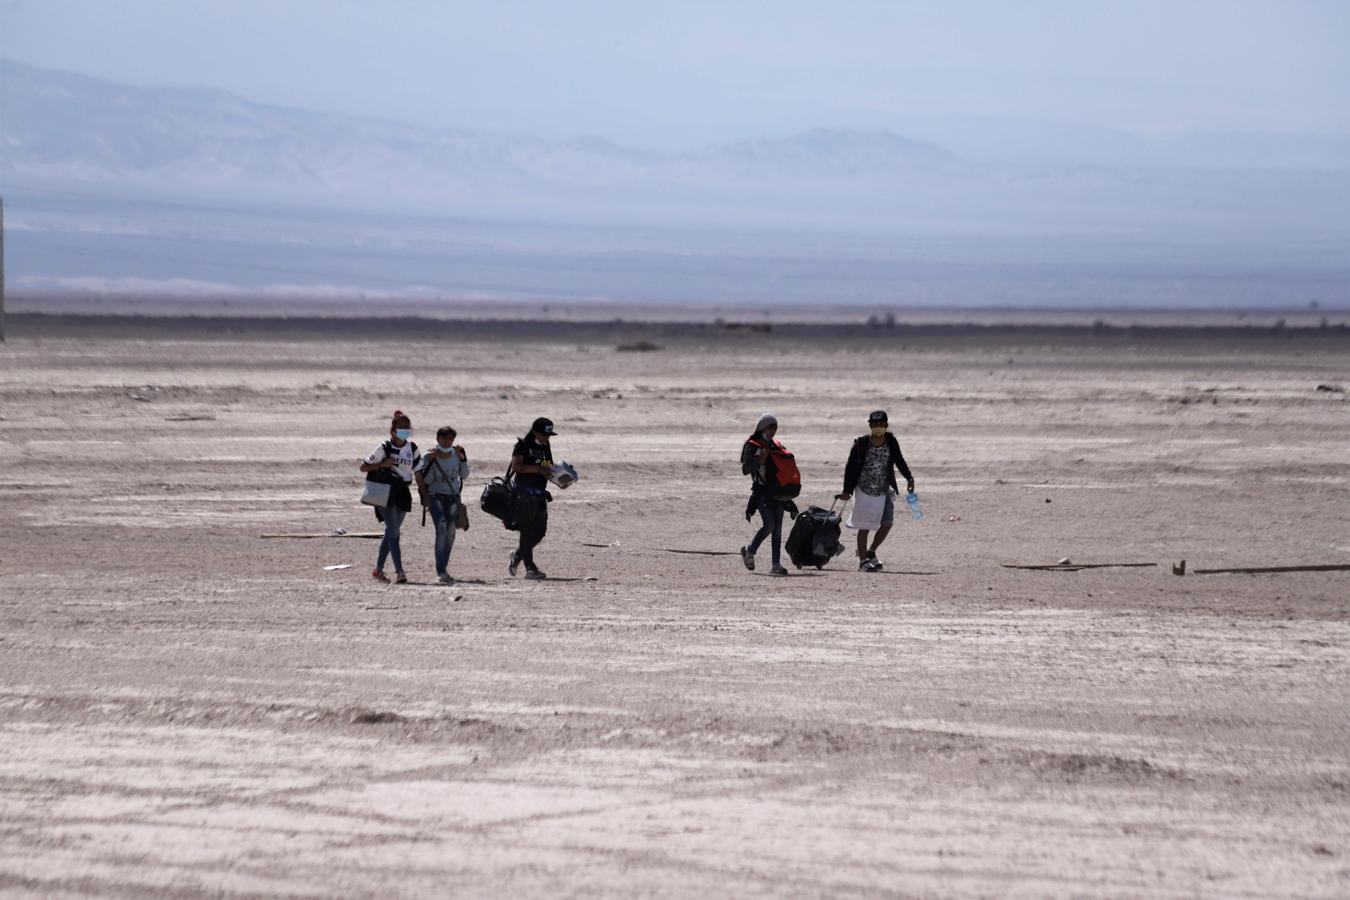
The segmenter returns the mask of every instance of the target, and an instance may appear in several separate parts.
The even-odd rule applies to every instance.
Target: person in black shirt
[[[551,420],[542,417],[533,421],[529,433],[513,447],[510,471],[514,478],[515,506],[514,510],[515,522],[520,535],[518,549],[510,556],[509,573],[515,576],[521,563],[525,565],[527,579],[542,580],[547,576],[535,565],[533,550],[544,538],[547,528],[549,495],[547,489],[553,462],[550,447],[550,437],[556,433]]]
[[[857,529],[857,551],[860,572],[880,572],[884,567],[876,557],[876,551],[890,532],[894,519],[894,499],[898,491],[895,469],[905,478],[907,491],[915,491],[914,479],[894,434],[889,431],[887,412],[875,409],[868,417],[869,434],[858,437],[853,443],[845,469],[843,491],[836,497],[846,501],[858,494],[847,527]],[[874,527],[875,536],[869,549],[868,534]]]

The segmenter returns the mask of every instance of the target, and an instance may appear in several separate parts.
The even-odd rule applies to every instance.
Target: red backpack
[[[772,443],[766,465],[766,487],[771,497],[776,500],[795,499],[801,492],[801,478],[794,456],[775,439]],[[765,444],[760,440],[751,440],[752,445],[762,448]]]

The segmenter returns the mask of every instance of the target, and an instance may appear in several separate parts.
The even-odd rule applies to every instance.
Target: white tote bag
[[[392,486],[387,482],[381,482],[366,480],[364,484],[360,502],[367,505],[383,508],[388,506]]]
[[[861,491],[856,491],[853,495],[853,504],[849,519],[845,526],[851,529],[871,531],[879,529],[884,512],[887,495],[871,495]]]

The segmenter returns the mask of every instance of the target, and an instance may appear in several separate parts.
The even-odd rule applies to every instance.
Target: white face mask
[[[454,449],[453,445],[451,446],[443,446],[438,444],[437,449],[442,453],[448,454],[452,453]]]

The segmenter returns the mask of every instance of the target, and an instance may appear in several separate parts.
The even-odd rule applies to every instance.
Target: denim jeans
[[[392,556],[395,572],[403,572],[399,540],[400,534],[400,529],[406,513],[396,506],[391,505],[382,509],[385,528],[385,532],[379,548],[376,569],[383,570],[387,556]]]
[[[435,556],[435,570],[437,575],[447,574],[448,562],[455,542],[460,502],[459,498],[449,495],[432,493],[429,498],[429,509],[435,530],[434,552]]]
[[[772,535],[771,552],[773,566],[777,567],[781,565],[780,554],[782,531],[783,503],[763,497],[759,502],[757,509],[762,519],[763,523],[748,546],[749,551],[753,556],[767,536]]]

